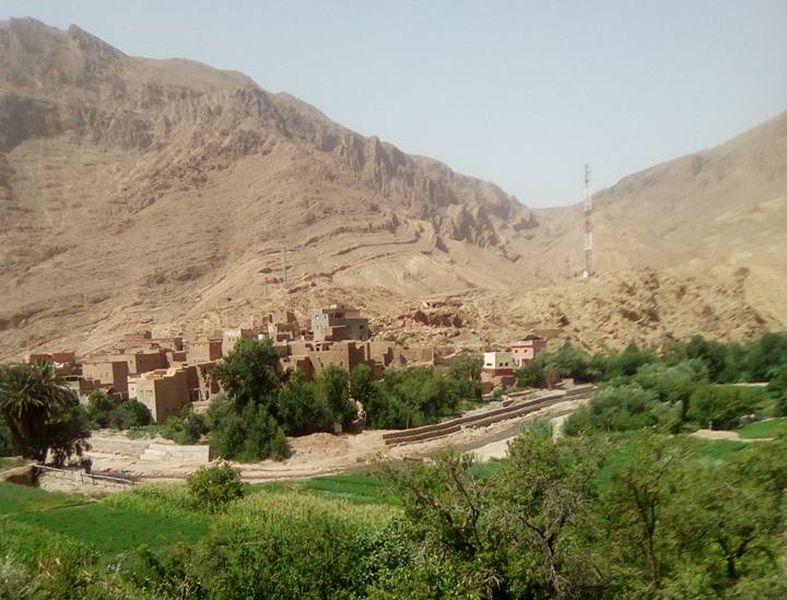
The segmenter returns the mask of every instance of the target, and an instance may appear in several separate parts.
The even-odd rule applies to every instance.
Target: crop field
[[[191,543],[207,537],[210,532],[229,528],[236,522],[252,523],[255,529],[270,519],[309,518],[309,515],[331,514],[353,521],[380,523],[398,511],[399,501],[383,477],[374,473],[354,473],[315,478],[307,481],[265,484],[247,486],[247,497],[234,505],[222,516],[209,515],[191,508],[183,486],[173,485],[142,486],[132,491],[96,498],[52,492],[0,482],[0,555],[11,551],[22,560],[34,562],[41,553],[53,546],[73,547],[85,552],[92,551],[109,561],[142,545],[160,552],[176,543]],[[750,444],[726,440],[715,441],[689,438],[690,447],[698,463],[724,461],[737,452],[744,452]],[[786,423],[784,419],[754,424],[743,429],[748,437],[769,437]],[[625,433],[618,441],[622,444],[602,473],[602,485],[609,482],[616,467],[630,450]],[[494,461],[474,465],[476,476],[489,477],[504,463]]]
[[[782,434],[787,433],[787,418],[776,418],[749,424],[744,426],[737,430],[741,437],[750,439],[769,438],[774,438]]]
[[[192,541],[207,535],[209,528],[208,518],[198,515],[169,515],[113,506],[110,499],[102,500],[51,492],[0,482],[0,521],[4,533],[0,542],[0,553],[10,549],[23,556],[33,558],[36,548],[47,539],[61,540],[65,543],[83,544],[109,559],[143,544],[156,548],[162,548],[179,541]]]
[[[173,485],[142,486],[133,491],[96,498],[53,492],[0,482],[0,556],[10,551],[22,561],[35,562],[40,555],[54,546],[75,548],[80,551],[97,553],[107,562],[144,544],[155,551],[162,551],[173,544],[194,542],[208,536],[211,530],[221,529],[240,519],[261,524],[267,519],[319,513],[335,513],[351,520],[383,522],[395,509],[388,504],[393,502],[380,480],[369,475],[346,475],[293,484],[274,484],[263,486],[250,486],[247,498],[235,504],[229,512],[220,516],[209,515],[192,509],[189,505],[183,486]]]

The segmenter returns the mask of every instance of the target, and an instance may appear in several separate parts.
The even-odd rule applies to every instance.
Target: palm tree
[[[66,386],[61,377],[50,362],[9,367],[4,366],[0,367],[0,414],[7,423],[12,439],[18,453],[41,462],[45,460],[49,442],[49,435],[50,424],[59,418],[75,404],[76,400],[73,394]]]

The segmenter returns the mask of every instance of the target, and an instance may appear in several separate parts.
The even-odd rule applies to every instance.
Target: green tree
[[[101,390],[95,390],[88,396],[86,412],[91,427],[95,429],[104,428],[110,426],[112,414],[116,407],[117,402],[105,392]]]
[[[319,431],[332,431],[332,418],[326,406],[320,402],[317,396],[315,383],[306,380],[300,370],[296,370],[289,378],[287,382],[280,391],[277,402],[277,410],[283,430],[290,435],[302,435]]]
[[[768,394],[776,401],[776,413],[780,416],[787,416],[787,364],[778,371],[770,381],[767,387]]]
[[[691,421],[700,426],[707,426],[712,422],[714,428],[721,429],[733,429],[739,425],[741,417],[750,414],[763,405],[765,398],[765,391],[761,388],[756,388],[737,386],[711,385],[704,385],[696,388],[691,397],[688,413],[688,417]]]
[[[84,414],[74,394],[70,392],[51,364],[44,363],[11,367],[0,367],[0,413],[5,421],[16,453],[40,461],[44,461],[48,449],[52,449],[57,459],[76,453],[80,454],[87,445],[86,440],[90,433],[86,426]]]
[[[628,346],[619,354],[609,359],[607,366],[607,371],[605,375],[605,379],[611,379],[615,377],[626,376],[630,377],[636,374],[637,370],[645,364],[652,363],[657,361],[656,355],[650,352],[641,349],[633,343]]]
[[[209,467],[202,467],[187,477],[186,484],[188,493],[198,507],[213,513],[223,511],[229,503],[244,496],[240,474],[240,470],[233,468],[228,464],[223,463]]]
[[[203,434],[207,432],[206,419],[202,414],[196,413],[190,405],[186,405],[181,411],[179,415],[170,416],[165,423],[160,432],[163,437],[170,439],[181,445],[195,444],[199,441]]]
[[[126,429],[150,425],[153,421],[151,411],[147,406],[135,399],[127,399],[119,404],[114,411],[112,417],[112,424],[119,429]]]
[[[490,520],[489,504],[490,498],[486,491],[487,484],[472,473],[473,460],[471,456],[447,452],[436,457],[434,465],[420,465],[401,470],[388,470],[388,477],[402,499],[405,515],[419,538],[424,540],[427,555],[440,557],[441,562],[456,565],[468,583],[474,580],[485,598],[505,597],[505,554],[500,552],[502,540],[494,520]],[[427,569],[427,576],[433,578],[435,569]]]
[[[214,370],[215,377],[235,404],[239,413],[249,404],[261,404],[275,417],[275,401],[281,382],[277,372],[278,356],[270,340],[261,341],[250,339],[241,339],[225,359]]]
[[[447,392],[453,399],[458,400],[464,399],[476,401],[480,401],[482,397],[481,375],[483,366],[483,360],[481,355],[477,353],[465,352],[451,365],[446,376]]]
[[[374,381],[374,374],[372,368],[366,364],[360,364],[352,371],[350,384],[351,396],[362,404],[366,409],[373,400],[373,397],[377,392]]]
[[[569,438],[553,441],[551,424],[547,421],[543,424],[536,421],[527,426],[509,447],[509,458],[494,479],[495,491],[492,513],[494,521],[503,529],[510,563],[507,568],[509,580],[508,586],[512,597],[572,597],[594,596],[606,585],[589,548],[583,542],[587,522],[596,497],[596,481],[599,475],[606,446],[602,441],[591,437]]]
[[[710,381],[720,383],[737,380],[738,373],[733,373],[728,360],[728,355],[727,348],[724,344],[714,341],[704,339],[702,336],[694,336],[686,346],[686,354],[688,358],[700,360],[705,365]]]
[[[748,381],[768,381],[777,374],[780,369],[787,364],[787,332],[769,332],[764,334],[755,342],[747,346],[744,357]]]
[[[662,586],[664,580],[669,574],[677,555],[672,526],[671,514],[667,511],[670,501],[679,491],[679,469],[689,453],[685,443],[651,433],[641,433],[628,441],[619,452],[621,457],[611,476],[611,484],[605,494],[605,512],[609,530],[606,537],[608,541],[607,550],[617,554],[613,560],[637,574],[628,576],[640,582],[643,588],[639,593],[644,597],[652,597]]]
[[[756,448],[732,457],[728,464],[706,464],[699,468],[693,467],[686,473],[682,493],[682,510],[676,512],[682,548],[691,550],[696,556],[698,562],[717,561],[726,579],[720,582],[716,577],[717,593],[736,584],[744,571],[750,573],[760,570],[760,576],[778,568],[778,559],[784,527],[783,488],[776,490],[769,478],[785,483],[787,479],[787,454],[769,449]],[[768,481],[751,475],[764,470],[769,473]]]
[[[262,404],[249,404],[238,414],[234,402],[228,397],[218,397],[213,400],[207,415],[207,424],[210,432],[209,439],[212,453],[223,458],[253,461],[268,458],[280,460],[285,457],[285,436],[281,428]]]
[[[349,375],[345,369],[335,365],[328,365],[319,375],[316,380],[317,396],[324,406],[326,406],[334,422],[338,423],[345,427],[350,424],[357,415],[357,409],[350,397]]]

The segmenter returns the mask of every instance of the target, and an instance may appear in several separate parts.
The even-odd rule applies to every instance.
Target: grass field
[[[392,495],[384,480],[377,476],[364,473],[346,474],[320,477],[300,482],[257,484],[248,486],[249,492],[254,493],[266,492],[270,493],[293,492],[307,493],[326,498],[346,500],[354,504],[373,504],[398,505],[398,499]]]
[[[19,464],[16,458],[12,457],[0,457],[0,471],[16,466]]]
[[[92,549],[108,559],[144,543],[158,550],[179,541],[187,542],[199,539],[207,535],[209,530],[209,518],[196,514],[190,517],[177,516],[113,506],[108,501],[52,492],[0,482],[0,527],[3,531],[0,541],[0,553],[11,549],[25,557],[32,559],[36,549],[43,541],[39,538],[63,540]]]
[[[97,498],[51,492],[0,482],[0,556],[11,551],[23,561],[35,562],[40,554],[53,546],[74,547],[80,552],[96,552],[105,562],[145,544],[158,553],[179,542],[194,543],[234,519],[242,518],[258,524],[274,515],[284,518],[294,512],[309,514],[328,511],[349,518],[369,518],[378,521],[398,510],[399,501],[383,477],[369,472],[321,477],[301,482],[273,483],[247,486],[248,497],[232,507],[229,514],[218,517],[204,514],[190,508],[183,486],[144,486],[133,491]],[[696,462],[723,462],[736,453],[745,451],[750,444],[726,440],[717,441],[688,438]],[[756,423],[742,429],[740,434],[750,437],[770,437],[787,423],[787,419]],[[620,451],[608,463],[602,474],[602,485],[609,484],[615,469],[631,450],[625,433],[619,437]],[[473,465],[474,474],[487,478],[504,464],[498,461]]]
[[[750,439],[767,438],[774,438],[783,433],[787,433],[787,418],[775,418],[746,425],[737,430],[738,433],[741,437]]]

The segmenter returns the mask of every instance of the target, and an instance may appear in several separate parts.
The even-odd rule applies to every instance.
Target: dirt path
[[[508,442],[518,434],[524,422],[542,415],[559,420],[587,400],[573,399],[551,405],[537,412],[483,427],[463,429],[444,438],[399,446],[386,446],[383,440],[384,430],[365,431],[358,434],[335,435],[320,433],[287,439],[289,458],[280,462],[268,460],[250,464],[234,463],[241,471],[244,480],[251,483],[309,479],[318,476],[363,469],[385,460],[424,459],[448,447],[453,447],[460,451],[474,451],[479,461],[505,457]],[[125,450],[124,437],[118,434],[118,447],[122,453],[91,452],[94,473],[109,469],[116,472],[125,471],[143,481],[181,480],[205,463],[144,458]]]
[[[734,431],[701,429],[691,434],[692,437],[696,437],[701,439],[716,440],[728,440],[749,443],[773,441],[773,438],[749,438],[741,437],[738,432]]]

